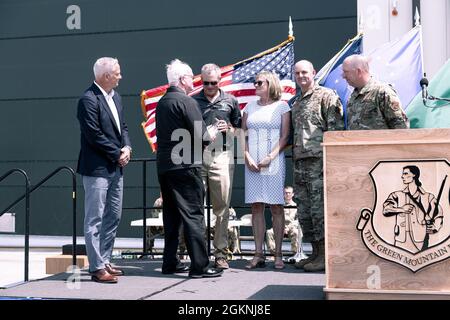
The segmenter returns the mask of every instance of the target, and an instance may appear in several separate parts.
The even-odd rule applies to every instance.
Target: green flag
[[[410,128],[450,128],[450,102],[441,101],[427,100],[426,105],[424,105],[421,92],[419,92],[407,107],[406,113],[410,121]],[[430,82],[428,88],[428,94],[435,97],[450,99],[450,58],[446,63],[433,78]]]

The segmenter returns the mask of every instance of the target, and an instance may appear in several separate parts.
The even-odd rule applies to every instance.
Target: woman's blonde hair
[[[259,77],[263,77],[267,80],[268,84],[268,86],[269,98],[274,101],[277,101],[281,99],[282,92],[282,88],[281,83],[277,74],[270,71],[262,71],[256,75],[255,79],[258,79]]]

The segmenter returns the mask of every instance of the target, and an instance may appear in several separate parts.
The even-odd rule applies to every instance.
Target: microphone
[[[424,74],[424,76],[420,81],[420,85],[422,89],[422,98],[424,101],[426,100],[428,96],[427,87],[429,83],[427,78],[426,78]]]

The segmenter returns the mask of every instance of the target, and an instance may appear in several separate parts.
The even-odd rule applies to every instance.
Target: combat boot
[[[313,241],[311,242],[312,246],[312,254],[305,259],[303,259],[295,263],[295,267],[298,269],[302,269],[304,266],[305,265],[309,263],[315,259],[318,253],[318,251],[319,241]]]
[[[312,261],[308,263],[303,266],[303,269],[308,272],[313,272],[324,271],[325,269],[325,250],[324,241],[323,239],[318,242],[318,253],[316,257]]]

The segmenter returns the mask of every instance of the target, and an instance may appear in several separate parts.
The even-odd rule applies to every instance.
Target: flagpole
[[[364,29],[363,15],[362,12],[359,16],[358,27],[358,33],[363,33]]]
[[[352,43],[360,38],[363,34],[362,32],[358,32],[358,34],[351,39],[349,39],[345,45],[341,49],[341,50],[336,53],[328,63],[327,62],[328,67],[332,67],[337,59],[340,57],[341,53],[347,49]],[[327,75],[328,71],[327,69],[327,71],[320,75],[320,77],[318,77],[314,80],[318,83]]]
[[[423,75],[424,78],[426,78],[425,67],[424,63],[423,44],[422,30],[420,22],[420,16],[419,11],[417,6],[415,9],[414,22],[415,20],[415,27],[416,27],[420,28],[419,33],[420,41],[421,59]]]
[[[289,24],[288,39],[294,38],[293,33],[293,26],[291,16],[289,16]]]
[[[240,64],[247,61],[252,60],[271,53],[275,51],[289,43],[294,41],[296,39],[293,37],[291,38],[289,38],[278,45],[277,46],[260,53],[257,54],[251,57],[244,60],[238,62],[233,65],[235,65]]]
[[[418,9],[418,7],[415,8],[414,23],[415,21],[414,25],[416,26],[420,25],[420,17]]]
[[[253,60],[260,57],[271,53],[275,51],[289,43],[294,41],[295,39],[294,35],[293,37],[292,25],[291,18],[289,24],[289,30],[288,39],[284,41],[278,45],[272,48],[266,50],[251,57],[240,61],[234,64],[235,65],[243,63],[247,61]],[[291,32],[292,30],[292,34],[291,36]]]

